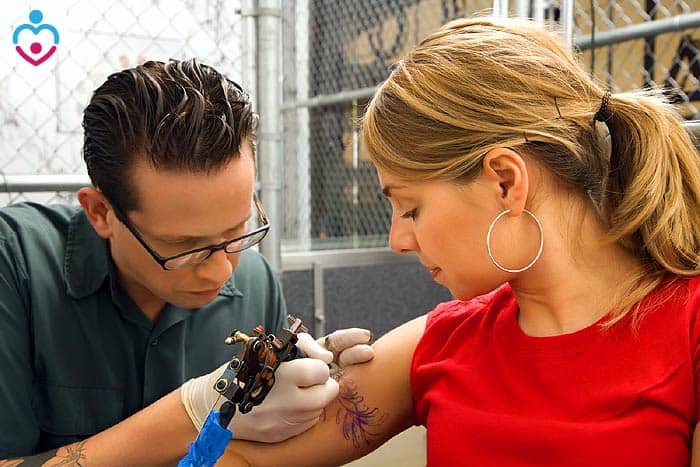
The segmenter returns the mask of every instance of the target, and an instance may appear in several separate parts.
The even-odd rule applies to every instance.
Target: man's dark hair
[[[155,168],[180,170],[195,173],[206,173],[223,167],[239,155],[240,145],[247,137],[253,144],[258,120],[248,96],[239,86],[209,66],[201,64],[194,59],[185,61],[171,60],[167,63],[150,61],[140,66],[112,74],[94,93],[84,112],[83,124],[84,134],[83,156],[93,185],[101,190],[108,200],[124,212],[138,208],[138,199],[130,182],[129,173],[136,158],[141,158]]]

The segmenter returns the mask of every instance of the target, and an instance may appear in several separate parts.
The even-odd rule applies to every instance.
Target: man
[[[260,323],[271,333],[285,325],[285,306],[278,281],[263,258],[248,248],[260,242],[269,227],[262,207],[254,194],[254,149],[257,118],[244,91],[215,70],[196,61],[171,61],[167,63],[151,62],[112,75],[95,92],[84,114],[84,158],[94,187],[80,189],[78,196],[81,207],[22,204],[0,209],[0,454],[0,458],[23,457],[11,463],[90,465],[152,465],[173,462],[183,456],[217,397],[211,385],[233,353],[223,343],[234,327],[247,332]],[[325,359],[304,358],[282,363],[276,375],[276,385],[263,403],[248,414],[236,414],[230,425],[235,438],[275,442],[305,431],[317,421],[323,407],[337,395],[337,383],[329,377],[330,353],[304,335],[308,355]],[[347,361],[367,360],[372,357],[368,331],[354,330],[343,333],[335,346]]]

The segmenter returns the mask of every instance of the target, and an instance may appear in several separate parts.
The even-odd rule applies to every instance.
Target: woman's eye
[[[408,211],[401,215],[401,217],[407,219],[409,218],[415,220],[417,212],[417,209],[413,209],[409,211]]]

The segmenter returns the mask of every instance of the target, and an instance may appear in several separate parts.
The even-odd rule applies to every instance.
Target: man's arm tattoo
[[[84,450],[85,440],[71,445],[64,446],[58,449],[56,456],[48,465],[53,466],[84,467],[85,465],[86,456]]]
[[[335,376],[340,385],[340,391],[337,398],[341,406],[336,413],[336,423],[341,426],[341,430],[343,435],[346,440],[351,440],[355,447],[360,447],[361,441],[368,445],[372,438],[379,434],[372,430],[379,426],[384,421],[384,416],[377,407],[371,408],[366,405],[364,401],[364,396],[360,395],[354,382],[350,379],[344,376],[343,372],[339,371]]]
[[[14,467],[18,466],[29,467],[49,466],[84,467],[86,458],[84,447],[85,441],[76,443],[29,457],[4,460],[0,460],[0,467]]]

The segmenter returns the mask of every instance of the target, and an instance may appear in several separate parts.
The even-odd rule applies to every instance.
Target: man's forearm
[[[0,467],[9,467],[22,466],[27,467],[42,466],[50,459],[63,460],[64,464],[46,464],[49,465],[57,465],[76,466],[80,464],[70,460],[69,456],[65,454],[65,452],[74,451],[80,452],[83,448],[79,445],[83,443],[81,442],[35,455],[4,460],[0,460]],[[65,450],[64,452],[58,453],[59,450]]]
[[[42,453],[29,456],[5,460],[0,460],[0,467],[10,467],[21,466],[25,467],[54,466],[81,466],[86,465],[84,462],[84,440],[56,449]]]
[[[196,437],[197,432],[183,406],[178,389],[146,408],[114,426],[85,440],[62,447],[52,451],[16,459],[0,460],[0,467],[29,466],[75,466],[134,465],[173,465],[186,454],[188,446]]]

